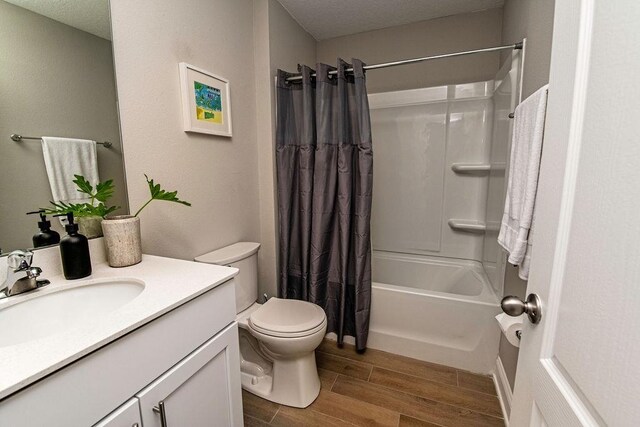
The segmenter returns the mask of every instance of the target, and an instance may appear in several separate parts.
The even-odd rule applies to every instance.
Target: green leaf
[[[191,206],[191,203],[181,200],[177,196],[177,191],[167,191],[161,188],[161,184],[156,184],[153,179],[149,179],[149,177],[145,174],[150,193],[151,198],[138,210],[134,216],[138,216],[141,211],[153,200],[161,200],[173,202],[185,205],[186,206]]]
[[[94,196],[97,200],[101,202],[105,202],[112,197],[115,189],[115,186],[112,179],[96,184],[96,192]]]
[[[93,188],[91,184],[81,175],[76,175],[74,174],[75,179],[73,181],[77,186],[78,187],[78,191],[86,194],[90,196],[91,197],[93,197]]]
[[[174,202],[182,204],[187,206],[191,206],[191,203],[181,200],[177,196],[177,191],[173,191],[169,192],[162,189],[160,184],[155,184],[153,179],[149,179],[145,173],[145,177],[149,186],[151,197],[154,200],[161,200]]]

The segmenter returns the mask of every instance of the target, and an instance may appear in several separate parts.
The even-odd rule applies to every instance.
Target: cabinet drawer
[[[140,402],[143,425],[149,427],[188,426],[192,427],[207,426],[242,426],[242,407],[237,326],[235,322],[219,334],[208,341],[147,387],[136,395]]]

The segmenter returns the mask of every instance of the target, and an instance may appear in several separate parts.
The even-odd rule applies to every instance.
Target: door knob
[[[534,324],[539,323],[542,317],[541,308],[541,302],[539,298],[536,294],[528,294],[526,301],[522,301],[520,298],[513,296],[507,296],[502,299],[501,304],[502,309],[507,315],[515,317],[522,315],[521,314],[526,313],[530,321]]]

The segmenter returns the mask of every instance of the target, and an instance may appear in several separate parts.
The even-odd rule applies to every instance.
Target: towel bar
[[[33,140],[40,140],[43,138],[39,137],[34,137],[24,136],[17,134],[11,134],[10,137],[13,141],[17,142],[21,142],[21,141],[26,139]],[[96,144],[102,145],[106,148],[110,148],[113,144],[109,141],[99,142],[96,141]]]

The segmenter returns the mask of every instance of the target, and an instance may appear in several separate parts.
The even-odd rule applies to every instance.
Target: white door
[[[208,341],[136,395],[140,402],[140,409],[144,427],[174,427],[178,426],[201,427],[243,426],[241,391],[237,324],[235,322]]]
[[[640,418],[640,262],[640,2],[633,0],[556,0],[548,109],[537,208],[537,220],[528,292],[538,294],[542,301],[542,321],[537,325],[526,324],[523,333],[511,417],[511,426],[570,426],[587,425],[638,426]]]

